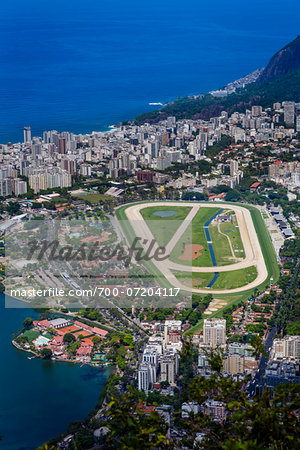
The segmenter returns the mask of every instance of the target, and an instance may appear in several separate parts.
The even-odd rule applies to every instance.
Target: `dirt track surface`
[[[243,207],[236,205],[230,205],[230,209],[235,212],[245,252],[245,258],[237,263],[224,266],[200,267],[193,267],[179,264],[173,262],[168,259],[162,262],[151,259],[157,268],[167,279],[173,286],[189,292],[218,294],[225,293],[239,293],[257,287],[266,280],[268,273],[252,219],[250,211]],[[256,279],[252,282],[242,287],[228,290],[218,290],[211,288],[194,289],[185,286],[173,275],[172,270],[191,273],[202,272],[224,272],[246,268],[252,266],[256,266],[258,275]],[[166,206],[170,207],[187,206],[192,208],[190,212],[172,237],[166,247],[166,254],[170,254],[172,250],[186,229],[201,207],[210,208],[222,208],[226,207],[226,203],[218,203],[210,204],[206,203],[174,202],[157,202],[153,203],[144,203],[130,206],[124,211],[137,237],[145,239],[149,242],[155,239],[141,214],[139,210],[152,206]],[[159,247],[156,243],[153,248],[153,253]]]
[[[184,252],[182,254],[178,259],[188,261],[196,260],[195,259],[202,254],[201,253],[200,251],[204,248],[202,245],[196,244],[185,244]]]

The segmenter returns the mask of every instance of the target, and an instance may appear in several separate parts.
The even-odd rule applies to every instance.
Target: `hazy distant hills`
[[[179,119],[187,118],[207,120],[212,117],[219,115],[224,109],[230,113],[236,111],[243,112],[245,109],[257,104],[267,107],[272,106],[273,102],[292,101],[300,102],[300,35],[296,39],[277,52],[271,59],[256,82],[248,85],[243,89],[239,89],[235,93],[222,98],[216,98],[209,94],[205,94],[202,98],[186,98],[178,99],[161,109],[148,113],[142,114],[136,118],[136,123],[140,124],[146,121],[153,123],[172,115]]]

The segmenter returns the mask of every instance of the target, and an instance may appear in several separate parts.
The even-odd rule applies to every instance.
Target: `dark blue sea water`
[[[153,0],[149,2],[138,0],[1,0],[0,8],[0,142],[21,140],[23,125],[31,125],[34,135],[39,135],[45,129],[69,130],[75,132],[88,132],[106,129],[108,125],[130,118],[150,109],[149,102],[171,100],[175,97],[202,92],[217,88],[264,65],[272,54],[299,34],[299,20],[300,5],[297,0],[290,0],[283,5],[279,0],[253,0],[249,2],[216,0],[212,2],[197,0]]]
[[[4,296],[0,293],[0,351],[1,359],[0,382],[0,432],[2,439],[0,446],[1,450],[32,450],[57,434],[65,431],[69,423],[74,420],[83,419],[95,406],[102,388],[110,372],[109,368],[105,370],[59,362],[43,361],[37,359],[28,360],[29,354],[15,349],[11,343],[11,337],[22,325],[24,318],[29,317],[35,318],[37,314],[33,310],[26,308],[20,308],[20,302],[12,301],[9,306],[19,306],[15,308],[4,308]]]

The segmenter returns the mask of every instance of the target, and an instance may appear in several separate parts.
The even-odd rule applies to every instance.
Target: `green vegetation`
[[[25,329],[28,329],[32,326],[33,322],[32,318],[28,318],[30,317],[26,318],[23,322],[23,325]]]
[[[77,349],[81,346],[81,342],[79,341],[75,341],[71,343],[70,343],[67,348],[66,351],[69,357],[74,358],[75,358],[76,353]]]
[[[71,343],[75,342],[76,338],[75,338],[74,334],[70,333],[66,333],[63,337],[63,342],[66,343],[70,344]]]
[[[259,210],[257,208],[246,206],[250,211],[252,219],[259,241],[264,258],[265,262],[268,272],[268,279],[262,285],[267,286],[271,277],[273,277],[273,282],[276,283],[279,277],[280,273],[278,264],[276,256],[271,239],[265,225]]]
[[[232,253],[227,233],[223,234],[219,232],[218,225],[216,224],[210,224],[209,228],[209,232],[211,237],[213,247],[216,260],[218,266],[228,265],[232,264],[236,262]]]
[[[230,114],[234,112],[245,112],[245,110],[253,105],[260,104],[263,108],[272,106],[274,102],[291,101],[300,102],[300,68],[278,79],[265,83],[256,83],[239,90],[235,93],[223,98],[216,98],[207,93],[198,99],[188,98],[182,98],[177,100],[163,108],[152,112],[139,115],[136,119],[136,123],[139,124],[146,122],[155,122],[166,119],[169,116],[176,116],[177,120],[185,118],[186,119],[196,118],[206,120],[219,115],[224,110]]]
[[[298,415],[300,386],[296,383],[281,384],[276,390],[271,391],[263,386],[261,395],[257,395],[252,399],[247,399],[246,382],[242,380],[235,381],[232,377],[227,377],[222,374],[223,352],[219,350],[208,352],[209,365],[211,369],[211,376],[207,378],[200,376],[193,376],[194,363],[197,358],[197,351],[190,340],[186,340],[180,356],[179,389],[173,403],[175,428],[186,431],[180,439],[181,448],[193,449],[199,432],[205,431],[201,441],[201,448],[213,449],[218,448],[226,450],[231,449],[255,449],[259,450],[270,449],[295,449],[299,447],[299,438],[298,434],[299,420]],[[140,411],[145,398],[143,394],[130,387],[128,392],[122,395],[116,393],[110,398],[109,413],[106,424],[111,431],[101,443],[107,448],[124,448],[133,449],[143,448],[172,449],[178,448],[178,442],[169,441],[164,422],[154,410],[149,416]],[[213,416],[204,410],[186,419],[181,418],[181,402],[194,402],[200,405],[210,399],[224,402],[226,410],[226,416],[221,421],[216,421]],[[258,359],[265,352],[260,338],[254,337],[251,341],[254,356]],[[147,406],[150,406],[152,397],[147,397]]]
[[[220,224],[220,228],[221,232],[226,233],[230,239],[235,256],[239,258],[245,258],[245,254],[239,228],[237,224],[236,218],[232,223],[228,222],[229,223],[222,223]]]
[[[127,239],[129,245],[131,245],[136,237],[135,233],[128,220],[125,211],[129,205],[126,205],[121,207],[116,210],[116,217],[120,222],[124,233]],[[151,261],[145,261],[143,264],[148,273],[155,277],[156,281],[160,284],[161,287],[171,288],[172,286],[161,273]],[[150,202],[146,202],[147,204]]]
[[[84,200],[93,204],[103,203],[107,203],[112,201],[112,198],[103,194],[97,193],[87,193],[85,194],[79,194],[75,196],[78,197],[78,198]]]
[[[217,297],[228,302],[227,306],[231,306],[241,302],[243,302],[250,298],[254,293],[264,289],[269,285],[270,278],[273,277],[274,284],[278,281],[280,273],[274,249],[270,237],[260,213],[259,209],[241,203],[240,205],[250,210],[251,215],[258,237],[268,272],[268,278],[261,285],[254,289],[250,289],[240,294],[233,295],[231,294],[218,295]],[[187,331],[190,333],[194,333],[198,331],[202,328],[202,320],[195,326]],[[214,317],[221,318],[225,308],[220,308],[219,310],[210,315],[210,317]]]
[[[300,335],[300,281],[299,274],[300,270],[298,261],[300,253],[300,240],[298,239],[286,240],[284,246],[280,251],[280,256],[285,262],[283,266],[292,270],[290,276],[284,276],[280,278],[279,283],[280,287],[284,289],[288,289],[282,303],[276,322],[278,327],[284,334],[293,335]]]
[[[33,342],[40,334],[40,332],[36,330],[27,330],[24,334],[23,332],[23,336],[26,337],[29,343]]]
[[[239,205],[250,210],[251,215],[258,237],[266,264],[268,272],[268,277],[262,284],[255,289],[250,289],[239,294],[218,294],[218,299],[226,301],[226,306],[230,305],[234,305],[240,302],[243,302],[250,298],[256,292],[264,289],[269,285],[269,281],[272,275],[274,283],[276,283],[279,277],[279,269],[273,246],[263,220],[261,216],[260,211],[253,207],[243,204]],[[118,220],[122,221],[122,227],[130,244],[134,240],[135,234],[126,216],[125,211],[128,206],[128,204],[117,209],[116,213]],[[146,262],[145,267],[149,267],[149,271],[156,276],[162,286],[171,287],[168,282],[151,262]],[[201,321],[196,324],[196,326],[188,330],[188,333],[199,331],[202,325]],[[224,307],[213,313],[210,317],[221,317],[225,307]],[[193,294],[193,299],[197,297],[197,294]],[[231,203],[226,203],[227,208]],[[213,212],[213,207],[209,209]],[[181,264],[183,262],[179,260]]]
[[[50,359],[52,355],[52,350],[47,348],[43,348],[41,351],[41,354],[42,358],[46,359]]]
[[[179,202],[177,206],[159,206],[147,207],[140,210],[140,212],[147,224],[157,242],[159,246],[165,246],[170,240],[173,235],[179,227],[190,211],[192,209],[189,207],[182,207]],[[157,212],[171,211],[178,211],[173,216],[163,217],[153,214]]]
[[[193,272],[195,273],[188,272],[172,271],[178,280],[186,286],[192,288],[202,288],[207,286],[213,277],[213,273],[208,273],[204,272],[200,273]]]
[[[257,276],[257,270],[255,266],[252,266],[247,268],[229,271],[227,272],[220,272],[218,277],[213,286],[212,289],[233,289],[241,287],[246,285],[251,282],[255,280]],[[214,278],[214,273],[200,273],[194,272],[192,275],[191,273],[179,272],[174,271],[174,273],[178,279],[185,285],[191,287],[191,283],[194,288],[205,288],[210,282]]]
[[[219,276],[213,286],[214,289],[232,289],[240,287],[246,285],[251,282],[255,280],[257,276],[257,270],[255,266],[252,266],[247,268],[225,272],[220,272]]]
[[[288,281],[290,283],[284,297],[276,322],[277,327],[283,334],[296,335],[300,335],[300,295],[299,297],[300,279],[299,275],[300,273],[300,268],[299,263],[294,272],[292,277],[288,277]]]
[[[179,240],[171,253],[170,260],[180,264],[198,266],[213,266],[206,238],[204,229],[204,225],[220,208],[205,208],[205,204],[203,204],[203,207],[201,207],[191,222],[182,236]],[[185,246],[189,244],[197,244],[203,246],[203,250],[200,250],[201,255],[192,261],[188,260],[178,259],[184,252]]]

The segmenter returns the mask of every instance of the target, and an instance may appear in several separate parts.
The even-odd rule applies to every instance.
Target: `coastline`
[[[5,308],[5,298],[2,294],[1,301],[1,337],[0,344],[3,361],[3,372],[1,378],[1,422],[0,426],[2,439],[1,446],[4,450],[14,450],[19,447],[21,435],[24,448],[33,449],[38,447],[60,433],[64,433],[70,423],[76,419],[83,420],[96,405],[105,383],[114,367],[97,367],[85,364],[82,368],[79,364],[53,364],[58,361],[49,361],[37,358],[34,352],[18,348],[12,341],[16,331],[20,329],[24,319],[29,316],[36,320],[38,313],[32,309],[26,308],[27,305],[7,296],[7,308]],[[69,405],[66,410],[63,405]],[[34,422],[39,425],[33,427]],[[19,433],[14,433],[17,428]],[[26,404],[31,406],[26,408]],[[43,415],[43,420],[39,421]]]
[[[90,362],[86,361],[82,361],[70,359],[65,359],[54,357],[52,357],[48,359],[49,361],[58,362],[65,362],[75,364],[87,365],[91,367],[97,368],[104,369],[108,367],[113,367],[116,365],[112,363],[104,364],[93,364]],[[13,346],[17,349],[26,353],[30,353],[34,355],[37,358],[41,360],[47,360],[42,358],[39,354],[34,352],[33,350],[21,347],[14,339],[11,341]]]

